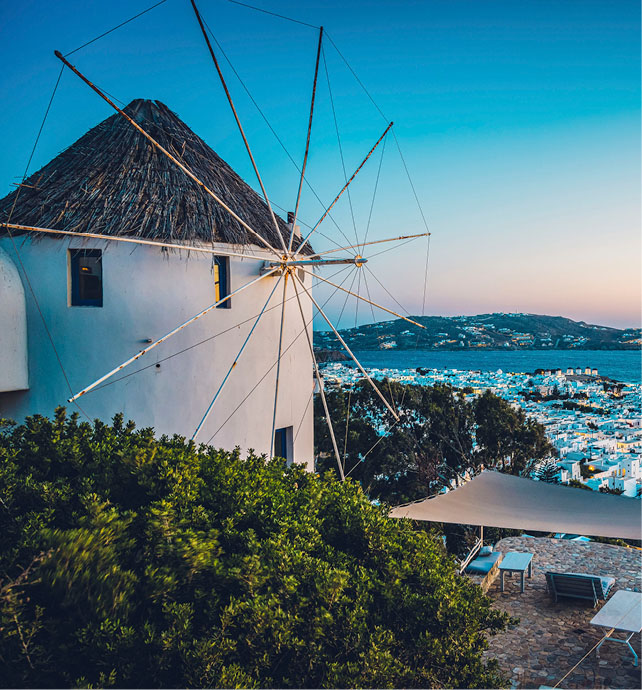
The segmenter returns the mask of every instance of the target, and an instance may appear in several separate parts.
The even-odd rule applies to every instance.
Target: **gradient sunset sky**
[[[377,110],[328,39],[323,51],[349,176],[391,119],[431,233],[426,314],[451,315],[511,311],[561,315],[593,323],[623,327],[640,326],[640,5],[638,0],[532,0],[318,1],[250,0],[251,4],[325,29],[377,104]],[[144,16],[73,54],[69,59],[100,86],[124,103],[140,97],[162,100],[251,184],[257,186],[188,0],[169,0]],[[2,107],[3,155],[0,164],[0,192],[7,193],[20,180],[60,68],[53,49],[66,53],[152,4],[154,0],[34,2],[2,3]],[[200,0],[199,7],[217,39],[295,161],[302,160],[318,30],[221,0]],[[394,140],[388,136],[350,188],[357,236],[364,237],[372,205],[369,240],[425,231]],[[113,111],[72,74],[64,73],[30,170],[36,170]],[[426,243],[422,239],[372,259],[366,278],[352,288],[396,310],[393,297],[411,313],[421,313]],[[224,60],[224,70],[271,199],[283,210],[293,208],[299,175]],[[328,204],[344,183],[326,74],[322,65],[308,170],[309,180],[323,201]],[[300,215],[302,223],[314,224],[324,209],[306,190]],[[350,241],[355,233],[346,195],[333,216]],[[371,311],[348,304],[340,326],[372,320]],[[323,232],[346,245],[334,224],[325,222]],[[331,241],[316,236],[315,249],[331,248]],[[335,298],[330,311],[337,318],[344,300]]]

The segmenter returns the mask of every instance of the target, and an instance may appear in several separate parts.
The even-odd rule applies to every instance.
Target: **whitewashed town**
[[[596,368],[537,370],[532,374],[508,372],[421,368],[417,369],[370,368],[367,373],[377,380],[388,379],[410,384],[427,385],[446,383],[461,390],[469,400],[488,390],[512,404],[521,408],[545,427],[547,434],[559,455],[553,459],[559,470],[558,479],[561,483],[578,482],[595,491],[608,489],[629,497],[640,497],[642,483],[642,425],[639,411],[642,400],[642,385],[616,382],[601,376]],[[340,363],[328,363],[323,369],[324,381],[349,386],[363,377],[358,370]]]

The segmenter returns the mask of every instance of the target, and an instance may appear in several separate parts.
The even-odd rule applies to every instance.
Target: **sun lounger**
[[[602,599],[606,599],[615,581],[613,577],[579,573],[564,573],[546,572],[546,579],[549,591],[557,603],[559,597],[567,597],[585,599],[593,602],[593,606],[597,605],[598,601]]]

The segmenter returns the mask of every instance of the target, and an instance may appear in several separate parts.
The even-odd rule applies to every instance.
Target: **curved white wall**
[[[28,373],[27,344],[27,326],[25,296],[24,289],[18,271],[9,254],[0,247],[0,392],[23,390],[29,388]]]
[[[211,255],[112,242],[26,238],[21,242],[20,253],[74,393],[83,388],[161,336],[215,301]],[[152,426],[160,433],[191,436],[278,278],[268,277],[232,299],[232,309],[215,309],[110,379],[106,385],[79,399],[79,405],[88,416],[109,421],[118,411],[141,426]],[[282,288],[282,282],[268,306],[276,306],[264,314],[197,440],[216,446],[268,453],[270,449]],[[294,298],[286,303],[282,361],[276,427],[294,427],[294,461],[313,464],[312,362],[297,302]],[[27,297],[31,389],[24,393],[0,394],[0,415],[19,420],[32,413],[51,415],[58,404],[76,407],[65,400],[71,395],[32,298]],[[70,307],[68,297],[68,248],[98,248],[103,250],[103,307]],[[250,259],[230,258],[231,291],[258,277],[262,262]],[[309,300],[303,297],[306,322],[313,316]],[[233,249],[228,245],[220,245],[221,251]],[[289,284],[287,298],[295,295]]]

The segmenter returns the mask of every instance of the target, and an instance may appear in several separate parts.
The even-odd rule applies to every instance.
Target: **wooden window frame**
[[[291,426],[280,428],[275,430],[273,455],[276,457],[281,457],[285,459],[288,464],[292,464],[294,460],[293,435],[293,427]]]
[[[104,295],[103,286],[102,249],[68,248],[68,254],[69,276],[69,306],[74,307],[95,307],[102,308]],[[80,264],[80,258],[89,258],[98,259],[97,265],[100,267],[99,278],[100,295],[98,297],[90,298],[83,296],[83,284],[81,272],[83,267]]]
[[[229,257],[221,256],[214,256],[212,268],[214,277],[214,284],[215,302],[230,294],[230,262]],[[216,307],[219,309],[231,309],[231,299],[228,299]]]

